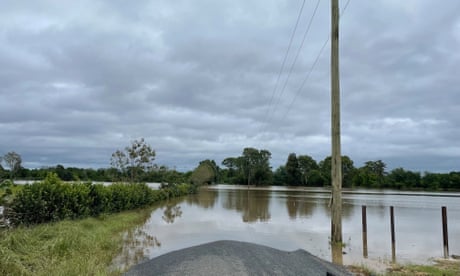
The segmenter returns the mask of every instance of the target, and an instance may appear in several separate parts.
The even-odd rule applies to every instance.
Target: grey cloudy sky
[[[223,1],[204,0],[160,1],[33,1],[1,0],[0,8],[0,155],[13,150],[22,155],[25,166],[30,168],[60,164],[81,167],[108,167],[111,153],[142,136],[157,152],[157,162],[181,170],[193,169],[202,159],[214,159],[219,163],[226,157],[240,155],[244,147],[266,148],[272,152],[272,167],[285,163],[288,153],[309,154],[319,161],[330,155],[330,44],[325,47],[310,75],[310,70],[330,33],[330,1],[321,0],[302,49],[287,83],[287,76],[317,2],[307,0],[284,71],[275,90],[278,76],[302,1],[283,0]],[[368,160],[384,159],[390,169],[397,167],[421,171],[443,171],[460,170],[460,77],[460,1],[388,0],[351,0],[341,19],[341,42],[342,152],[352,158],[358,167]],[[341,9],[347,1],[341,0]]]

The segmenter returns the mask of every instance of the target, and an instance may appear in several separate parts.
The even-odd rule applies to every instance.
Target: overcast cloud
[[[111,153],[142,136],[157,152],[157,162],[181,170],[193,169],[202,159],[214,159],[219,163],[226,157],[240,155],[244,147],[266,148],[272,152],[272,167],[285,163],[288,153],[309,154],[319,161],[330,155],[330,44],[326,46],[304,86],[300,88],[329,35],[330,25],[330,1],[321,1],[297,62],[282,93],[289,70],[315,7],[316,0],[307,1],[284,70],[274,94],[278,75],[302,1],[233,0],[223,1],[202,0],[192,1],[35,1],[1,0],[0,8],[0,155],[13,150],[22,155],[24,166],[31,168],[57,165],[87,167],[108,167]],[[351,0],[340,21],[340,51],[342,110],[342,152],[361,166],[364,161],[382,159],[390,169],[398,167],[420,171],[460,171],[460,1],[384,0]],[[345,8],[346,0],[341,0],[341,8]]]

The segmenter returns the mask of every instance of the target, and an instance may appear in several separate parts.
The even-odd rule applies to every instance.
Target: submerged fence
[[[447,207],[443,206],[441,208],[442,225],[443,241],[443,248],[444,258],[449,258],[448,233]],[[367,206],[363,205],[362,208],[362,231],[363,253],[363,257],[366,258],[368,257],[367,232]],[[391,237],[392,257],[392,261],[395,262],[396,260],[396,241],[395,228],[394,211],[394,207],[390,205],[390,227]]]

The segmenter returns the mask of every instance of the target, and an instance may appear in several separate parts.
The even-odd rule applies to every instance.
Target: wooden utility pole
[[[331,126],[332,146],[331,169],[332,188],[331,233],[331,243],[342,244],[342,220],[341,216],[342,210],[342,200],[341,196],[342,182],[341,148],[340,133],[340,93],[339,70],[339,7],[338,0],[331,0],[331,106]]]

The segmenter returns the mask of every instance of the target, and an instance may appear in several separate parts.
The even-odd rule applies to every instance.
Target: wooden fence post
[[[366,258],[368,257],[367,237],[367,216],[366,207],[364,204],[362,207],[362,231],[363,249],[363,257]]]
[[[443,242],[444,258],[448,258],[449,257],[448,238],[448,233],[447,214],[447,208],[444,206],[442,206],[442,219],[443,237]]]
[[[394,207],[392,206],[390,206],[390,216],[391,234],[392,252],[392,261],[395,262],[396,260],[395,240],[395,236],[394,219]]]

